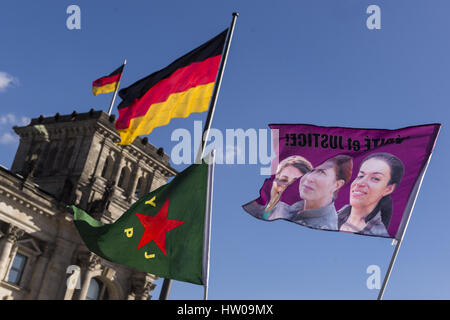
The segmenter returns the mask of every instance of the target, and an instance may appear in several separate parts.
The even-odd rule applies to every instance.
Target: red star
[[[137,249],[138,250],[143,246],[152,241],[160,248],[162,252],[166,255],[166,242],[165,233],[175,228],[184,223],[184,221],[180,221],[167,218],[168,211],[169,205],[169,200],[168,198],[158,213],[154,216],[150,216],[138,213],[136,214],[141,223],[145,229]]]

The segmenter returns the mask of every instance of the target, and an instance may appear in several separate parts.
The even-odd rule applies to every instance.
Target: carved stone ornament
[[[149,293],[155,289],[156,285],[157,284],[150,283],[146,283],[144,287],[144,293],[145,295],[149,295]]]
[[[89,270],[93,271],[100,268],[101,266],[101,258],[98,256],[92,253],[91,254],[89,258],[89,262],[88,267]]]
[[[85,251],[81,251],[83,252],[78,253],[77,257],[78,263],[80,266],[84,266],[88,268],[91,271],[97,270],[101,268],[101,258],[95,254],[90,252]]]
[[[141,272],[133,274],[133,275],[131,279],[131,290],[134,295],[139,297],[144,296],[148,296],[151,291],[155,289],[156,285],[151,281],[146,273],[142,273]]]
[[[8,241],[13,242],[15,242],[24,235],[25,231],[21,229],[16,226],[10,225],[8,229],[7,236]]]

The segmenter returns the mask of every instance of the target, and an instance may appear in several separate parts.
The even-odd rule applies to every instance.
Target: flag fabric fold
[[[122,73],[124,68],[124,64],[118,68],[108,75],[100,78],[92,82],[92,88],[94,96],[101,94],[113,92],[116,90],[119,81],[120,81]]]
[[[149,134],[157,127],[167,125],[172,118],[185,118],[194,112],[207,112],[216,79],[228,30],[228,28],[217,36],[178,59],[165,68],[150,75],[119,91],[119,96],[123,99],[118,107],[119,115],[115,125],[122,138],[119,144],[126,145],[132,143],[137,136]]]
[[[206,163],[192,165],[179,174],[169,183],[144,196],[135,203],[119,218],[113,224],[105,224],[93,218],[88,214],[75,206],[70,206],[74,212],[74,223],[81,237],[90,251],[112,262],[132,267],[165,278],[188,282],[196,284],[204,284],[203,274],[204,270],[203,259],[204,228],[208,171],[208,167]]]

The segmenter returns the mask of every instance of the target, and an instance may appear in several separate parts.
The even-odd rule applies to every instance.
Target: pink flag
[[[395,130],[325,127],[303,124],[270,124],[270,128],[279,132],[273,135],[279,139],[273,143],[279,151],[272,164],[272,176],[266,179],[261,189],[259,198],[244,205],[243,209],[258,219],[270,221],[284,219],[310,228],[400,239],[413,206],[419,187],[437,138],[441,124],[432,124],[409,127]]]

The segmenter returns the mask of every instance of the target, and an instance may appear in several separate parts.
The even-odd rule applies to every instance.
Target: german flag
[[[92,83],[93,88],[92,88],[94,96],[96,96],[99,94],[107,93],[115,91],[120,80],[124,68],[124,64],[118,68],[110,74],[107,76],[102,77],[96,80]]]
[[[119,116],[115,124],[116,128],[122,137],[119,144],[126,145],[131,144],[137,136],[150,134],[155,127],[167,125],[172,118],[185,118],[194,112],[202,112],[207,111],[218,71],[228,30],[228,28],[216,37],[178,59],[165,68],[150,75],[119,91],[119,95],[123,101],[118,105]]]

